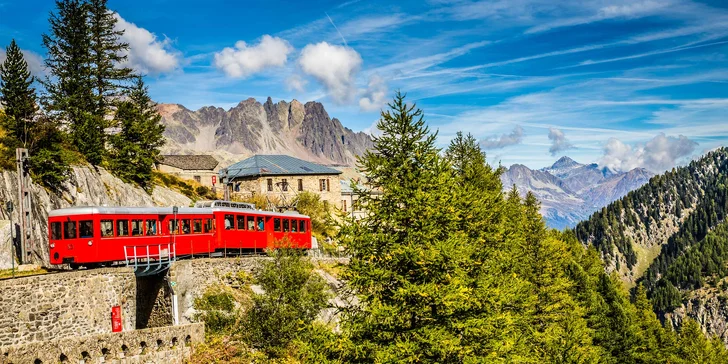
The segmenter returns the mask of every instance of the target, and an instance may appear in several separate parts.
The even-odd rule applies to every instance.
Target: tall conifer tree
[[[94,73],[98,70],[94,65],[92,47],[93,43],[91,24],[89,17],[90,6],[86,1],[76,0],[57,0],[56,5],[56,12],[51,14],[49,21],[50,25],[50,32],[43,35],[43,42],[48,54],[45,63],[49,73],[44,82],[48,94],[46,100],[47,105],[46,109],[57,119],[68,126],[72,143],[90,164],[98,165],[102,162],[105,152],[105,142],[106,136],[104,130],[106,123],[98,107],[100,98],[95,94],[95,82]]]
[[[28,145],[28,128],[38,109],[35,90],[32,86],[34,78],[31,74],[21,51],[13,39],[6,49],[6,59],[0,67],[0,100],[5,110],[5,115],[2,119],[2,126],[7,133],[2,142],[14,155],[16,147],[23,147]]]
[[[127,81],[132,80],[133,72],[130,68],[122,66],[127,57],[126,53],[130,46],[120,40],[124,32],[116,27],[118,21],[116,15],[107,8],[107,0],[89,0],[88,4],[91,52],[92,71],[93,83],[96,106],[95,114],[102,117],[106,115],[114,99],[119,96]]]
[[[164,145],[164,127],[161,123],[161,117],[157,112],[142,78],[138,76],[134,85],[129,91],[127,99],[119,104],[115,117],[115,121],[120,129],[119,133],[111,137],[112,148],[111,152],[110,169],[123,180],[136,183],[147,190],[151,190],[152,167],[160,153],[159,148]]]

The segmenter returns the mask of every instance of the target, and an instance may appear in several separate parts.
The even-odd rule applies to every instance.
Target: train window
[[[183,221],[182,219],[181,229],[183,234],[189,234],[191,230],[190,221],[189,219],[184,219]]]
[[[250,231],[254,231],[255,229],[255,217],[253,216],[248,216],[247,219],[247,229]]]
[[[245,215],[237,215],[237,229],[240,230],[245,230],[246,227],[245,222]]]
[[[298,231],[297,227],[298,223],[298,221],[296,220],[291,220],[291,232],[295,233],[296,232]]]
[[[279,218],[274,218],[274,232],[280,232],[281,230],[281,219]]]
[[[283,222],[283,231],[288,233],[290,225],[290,221],[288,219],[284,219]]]
[[[300,220],[299,223],[299,231],[303,233],[307,232],[306,231],[306,221],[304,220]]]
[[[169,230],[170,234],[178,234],[178,221],[180,220],[175,220],[173,219],[169,221]]]
[[[61,223],[59,222],[52,222],[51,225],[51,240],[57,240],[61,239]]]
[[[129,236],[129,227],[128,220],[117,220],[117,236]]]
[[[234,229],[234,219],[233,215],[226,215],[224,216],[225,222],[225,230],[229,230]]]
[[[68,221],[64,223],[64,239],[75,239],[76,237],[76,222],[72,221]]]
[[[265,229],[264,218],[262,217],[258,217],[257,219],[258,227],[258,231],[264,231]]]
[[[134,236],[139,236],[143,235],[143,220],[132,220],[131,223],[131,235]]]
[[[214,232],[214,220],[209,218],[205,220],[205,232],[208,233]]]
[[[101,228],[101,236],[104,237],[112,237],[114,236],[113,227],[113,220],[102,220],[100,224]]]
[[[200,219],[195,219],[193,222],[193,233],[201,233],[202,231],[202,220]]]
[[[93,236],[93,221],[89,220],[84,220],[86,221],[80,221],[79,223],[79,227],[80,237],[83,238],[92,238]]]
[[[148,219],[147,221],[146,219],[146,235],[149,236],[157,235],[157,221],[152,219]]]

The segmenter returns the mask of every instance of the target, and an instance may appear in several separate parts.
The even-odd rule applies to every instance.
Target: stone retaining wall
[[[129,268],[105,268],[100,269],[48,274],[0,280],[0,346],[111,332],[111,311],[113,306],[121,306],[123,331],[135,330],[136,304],[136,283],[133,271]]]
[[[204,342],[204,324],[197,323],[188,325],[154,328],[124,332],[100,334],[74,338],[57,339],[43,342],[24,344],[5,347],[0,347],[0,364],[43,363],[114,363],[147,363],[170,364],[184,363],[189,359],[191,351],[191,345]]]
[[[175,261],[169,271],[169,278],[173,283],[175,292],[178,298],[178,305],[179,323],[184,324],[194,322],[195,311],[194,307],[194,299],[200,296],[212,285],[218,284],[235,285],[235,279],[240,272],[251,273],[259,260],[267,258],[247,257],[241,258],[209,258]]]

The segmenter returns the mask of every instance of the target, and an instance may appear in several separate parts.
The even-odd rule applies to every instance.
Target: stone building
[[[218,184],[217,177],[220,168],[219,163],[212,155],[162,155],[157,163],[157,168],[159,171],[177,176],[183,179],[193,180],[207,187],[213,187],[213,181]]]
[[[231,197],[246,198],[258,195],[262,195],[282,203],[291,203],[297,194],[306,191],[318,194],[322,200],[326,201],[335,207],[339,205],[341,197],[341,185],[339,181],[339,176],[342,172],[338,170],[285,155],[256,155],[227,167],[228,187]],[[220,172],[221,179],[225,174],[225,169]]]
[[[350,181],[340,180],[341,188],[341,201],[339,207],[341,211],[356,219],[362,218],[366,212],[365,207],[355,203],[359,200],[359,195],[351,187],[352,182],[356,184],[358,188],[368,194],[372,197],[377,198],[381,195],[381,191],[369,188],[368,186],[362,184],[357,180],[352,180]]]

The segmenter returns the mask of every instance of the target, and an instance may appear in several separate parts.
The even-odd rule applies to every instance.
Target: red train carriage
[[[305,249],[311,248],[310,218],[296,213],[278,213],[253,210],[245,205],[220,201],[206,203],[207,207],[179,208],[175,214],[172,208],[96,207],[74,207],[50,211],[49,218],[50,263],[55,264],[65,264],[90,266],[128,260],[134,257],[139,258],[167,259],[171,257],[259,249],[273,247],[275,242],[285,238],[295,247]]]

